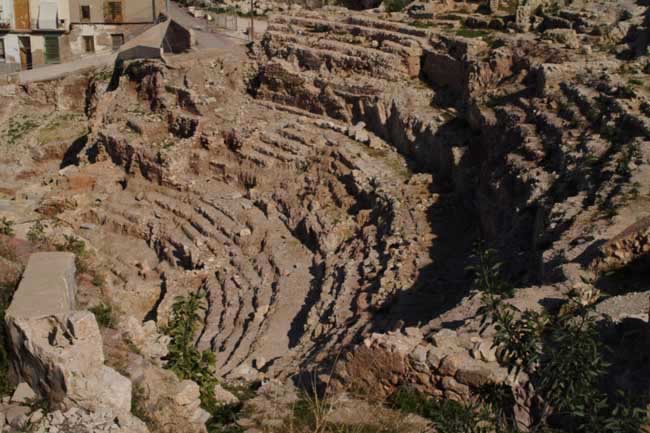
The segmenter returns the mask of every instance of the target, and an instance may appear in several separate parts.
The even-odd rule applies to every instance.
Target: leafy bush
[[[171,318],[166,330],[167,334],[172,337],[169,347],[169,352],[167,362],[167,367],[176,373],[179,378],[183,380],[187,379],[192,380],[200,386],[202,406],[211,413],[216,411],[218,407],[214,397],[214,386],[218,383],[212,372],[216,360],[213,352],[207,350],[201,352],[194,346],[195,336],[202,318],[199,313],[205,309],[204,293],[196,292],[188,295],[176,297],[172,310]]]
[[[561,421],[560,425],[568,432],[590,432],[627,433],[638,432],[641,425],[649,419],[645,411],[612,399],[600,387],[609,366],[604,359],[605,345],[600,341],[592,303],[584,303],[577,294],[570,294],[569,301],[555,314],[528,311],[521,312],[511,305],[502,303],[503,296],[490,299],[486,309],[490,314],[496,330],[494,344],[498,349],[500,360],[513,372],[525,371],[530,378],[541,406],[537,423],[544,427],[552,414]]]
[[[648,413],[624,398],[613,398],[601,389],[609,366],[604,357],[606,347],[600,339],[594,311],[598,293],[569,293],[569,300],[554,313],[527,310],[523,312],[504,301],[513,295],[514,290],[504,277],[494,251],[478,247],[474,256],[476,264],[470,268],[474,273],[474,287],[483,292],[481,313],[484,330],[487,323],[493,323],[495,328],[494,342],[500,361],[517,374],[523,371],[529,376],[539,404],[536,429],[545,428],[550,419],[561,420],[558,425],[568,432],[589,432],[626,433],[639,432],[642,425],[649,420]],[[498,416],[497,428],[508,417]]]
[[[398,12],[403,10],[411,1],[412,0],[385,0],[384,2],[385,10],[388,12]]]
[[[77,257],[82,257],[86,255],[86,248],[84,240],[79,239],[72,235],[64,235],[64,243],[57,246],[57,249],[61,251],[66,251],[74,253]]]
[[[35,243],[40,243],[45,240],[44,227],[40,221],[36,221],[30,228],[27,233],[27,238],[30,242]]]
[[[100,327],[109,328],[113,328],[115,324],[114,316],[111,305],[101,303],[89,309],[95,316],[98,323]]]
[[[5,217],[1,217],[3,218],[0,218],[0,234],[2,234],[8,236],[13,236],[14,234],[13,225],[14,227],[14,221],[10,220]]]
[[[410,388],[400,388],[390,399],[391,406],[403,412],[416,414],[431,420],[436,429],[440,433],[504,433],[508,431],[506,426],[500,424],[488,406],[479,404],[462,403],[451,400],[436,399]]]

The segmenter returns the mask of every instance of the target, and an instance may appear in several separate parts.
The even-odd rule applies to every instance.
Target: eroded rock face
[[[111,368],[104,365],[102,338],[94,315],[87,311],[74,311],[75,273],[74,255],[69,253],[38,253],[31,257],[15,296],[7,312],[6,320],[13,354],[13,365],[18,378],[27,382],[39,394],[54,403],[66,406],[77,406],[90,410],[106,407],[120,413],[129,413],[131,408],[131,382]]]

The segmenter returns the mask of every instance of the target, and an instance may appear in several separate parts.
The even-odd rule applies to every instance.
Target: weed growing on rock
[[[14,224],[15,223],[11,220],[7,219],[6,217],[2,217],[1,219],[0,217],[0,234],[2,234],[8,236],[13,236],[14,232],[13,228]]]
[[[44,226],[40,221],[36,221],[30,228],[27,233],[27,238],[30,242],[35,243],[41,243],[45,241]]]
[[[113,328],[115,324],[112,306],[102,303],[89,309],[95,316],[97,321],[100,327],[109,328]]]
[[[26,118],[18,119],[20,118],[11,118],[8,124],[8,128],[6,132],[7,141],[11,146],[17,142],[30,131],[38,126],[36,122],[30,119]]]

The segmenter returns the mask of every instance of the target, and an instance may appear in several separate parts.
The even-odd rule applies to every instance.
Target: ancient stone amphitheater
[[[101,290],[82,278],[77,292],[80,308],[110,302],[122,323],[153,321],[162,330],[177,296],[200,291],[208,295],[196,346],[216,353],[216,374],[226,382],[302,382],[307,376],[336,389],[385,396],[406,383],[432,395],[466,401],[485,383],[504,383],[514,389],[520,427],[530,421],[527,381],[513,376],[499,363],[492,342],[494,328],[480,333],[480,300],[468,269],[477,240],[496,248],[517,291],[512,304],[536,310],[563,299],[567,291],[589,285],[605,291],[611,283],[603,273],[637,263],[648,250],[649,177],[650,97],[647,76],[645,8],[623,2],[616,6],[579,2],[535,15],[529,8],[481,13],[486,4],[446,2],[421,26],[417,15],[356,12],[341,8],[299,9],[270,17],[268,29],[259,42],[230,52],[201,52],[173,56],[165,61],[132,61],[111,72],[73,76],[55,82],[8,89],[0,119],[37,117],[40,124],[16,140],[4,155],[2,192],[15,201],[10,210],[20,236],[38,217],[53,240],[70,234],[84,240],[107,279]],[[107,360],[136,384],[149,381],[139,366],[152,360],[119,344],[127,326],[102,331]],[[599,313],[647,321],[648,298],[634,293],[600,302]],[[626,365],[620,369],[621,384],[633,375],[644,378],[629,387],[645,387],[647,373]],[[633,282],[644,278],[638,266],[627,274]]]

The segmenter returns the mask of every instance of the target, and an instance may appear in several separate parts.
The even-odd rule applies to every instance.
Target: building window
[[[4,39],[0,39],[0,63],[5,63],[6,61],[5,52],[5,48]]]
[[[60,59],[59,40],[58,36],[44,36],[45,44],[45,60],[46,64],[55,64],[60,63]]]
[[[90,7],[89,5],[82,5],[81,8],[81,20],[84,21],[89,21],[91,20],[91,16]]]
[[[83,36],[85,52],[88,53],[94,53],[95,51],[94,36]]]
[[[111,37],[112,43],[112,47],[113,51],[117,51],[124,43],[124,35],[122,34],[112,34]]]
[[[122,22],[122,3],[119,1],[107,1],[105,8],[105,21],[113,23],[118,23]]]

